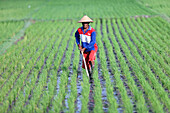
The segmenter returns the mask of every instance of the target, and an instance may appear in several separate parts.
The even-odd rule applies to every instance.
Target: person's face
[[[83,22],[82,24],[84,29],[87,29],[89,26],[89,22]]]

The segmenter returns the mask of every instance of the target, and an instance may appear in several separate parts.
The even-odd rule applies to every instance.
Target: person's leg
[[[89,57],[90,71],[91,75],[91,79],[92,79],[92,75],[94,66],[95,64],[95,59],[96,53],[93,49],[90,53]]]
[[[85,59],[88,72],[90,79],[92,79],[91,76],[91,66],[89,60],[89,58],[90,52],[86,52],[85,54],[84,52],[84,57]],[[83,63],[82,68],[84,68],[85,70],[84,60]]]
[[[93,67],[95,63],[95,61],[96,57],[95,59],[96,53],[93,49],[90,53],[89,58],[89,60]]]
[[[91,77],[90,69],[91,67],[89,62],[89,58],[90,52],[86,52],[85,54],[84,52],[84,57],[85,59],[88,72],[89,76]],[[83,60],[82,62],[82,68],[86,69],[85,68],[85,65]]]
[[[84,59],[85,57],[86,65],[87,67],[87,58],[88,60],[87,56],[88,58],[88,53],[83,53]],[[86,69],[85,68],[85,66],[83,58],[82,60],[82,68]]]
[[[91,56],[90,63],[93,65],[90,67],[94,67],[95,63],[95,61],[96,57],[95,59],[98,48],[97,44],[95,42],[94,46],[95,50],[93,51],[92,49],[91,53],[90,58]]]
[[[94,59],[93,61],[89,61],[91,67],[94,67],[95,63]]]

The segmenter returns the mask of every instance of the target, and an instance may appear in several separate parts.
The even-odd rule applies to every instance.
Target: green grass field
[[[79,0],[65,0],[61,1],[49,0],[34,1],[22,0],[0,0],[0,111],[3,113],[24,112],[28,113],[33,112],[39,113],[47,112],[51,113],[56,112],[78,112],[93,112],[97,113],[108,112],[130,113],[135,112],[143,113],[150,112],[159,113],[170,112],[170,49],[170,25],[169,21],[170,15],[170,2],[167,0],[108,0],[105,1],[101,0],[96,1],[92,0],[81,1]],[[81,68],[82,62],[82,56],[79,51],[76,44],[74,35],[76,31],[82,25],[76,22],[86,14],[95,21],[89,24],[95,29],[97,34],[96,39],[98,48],[93,75],[93,82],[90,83],[85,71]]]

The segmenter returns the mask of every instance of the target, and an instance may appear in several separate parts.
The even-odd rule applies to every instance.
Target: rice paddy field
[[[170,4],[169,0],[90,0],[59,0],[36,0],[0,0],[0,112],[5,113],[21,112],[28,113],[54,112],[85,113],[89,112],[100,113],[104,112],[117,113],[161,113],[170,112],[170,22]],[[76,43],[74,35],[76,31],[82,25],[76,22],[81,19],[86,13],[95,22],[90,24],[95,30],[97,35],[96,39],[98,47],[93,74],[93,81],[90,83],[85,70],[81,68],[82,64],[82,57]]]

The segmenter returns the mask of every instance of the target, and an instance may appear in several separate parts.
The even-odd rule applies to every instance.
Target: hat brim
[[[95,21],[91,21],[87,20],[88,21],[84,20],[82,21],[78,21],[78,23],[88,22],[91,23]]]

